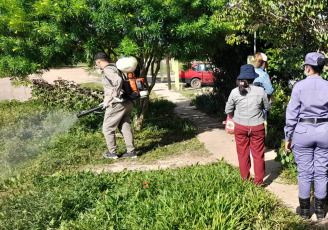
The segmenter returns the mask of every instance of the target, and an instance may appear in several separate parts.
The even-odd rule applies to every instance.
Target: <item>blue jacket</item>
[[[268,95],[272,95],[272,94],[274,90],[272,85],[270,79],[269,75],[266,73],[262,67],[258,67],[260,68],[255,68],[255,72],[260,76],[256,78],[255,79],[253,83],[255,85],[261,86],[265,91]],[[255,84],[258,83],[260,84]]]

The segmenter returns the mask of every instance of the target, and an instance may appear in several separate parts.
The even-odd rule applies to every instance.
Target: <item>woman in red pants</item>
[[[265,171],[264,152],[265,148],[264,144],[265,138],[265,134],[263,110],[269,110],[270,106],[267,95],[262,87],[255,86],[252,84],[254,80],[258,75],[255,71],[253,65],[246,64],[246,65],[241,66],[240,74],[237,79],[237,87],[231,91],[228,101],[226,104],[225,110],[226,114],[232,116],[235,124],[234,130],[241,177],[247,180],[250,178],[250,169],[251,165],[250,156],[250,149],[251,151],[254,163],[254,170],[255,174],[254,183],[258,185],[262,185]]]

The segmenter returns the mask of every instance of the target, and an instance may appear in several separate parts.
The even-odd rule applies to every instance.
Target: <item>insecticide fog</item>
[[[50,141],[57,136],[66,132],[74,125],[77,120],[77,116],[66,111],[57,110],[46,113],[40,113],[31,114],[30,119],[23,120],[17,123],[17,126],[0,130],[0,146],[3,146],[0,150],[0,179],[10,175],[18,165],[36,157],[48,148],[50,147]]]

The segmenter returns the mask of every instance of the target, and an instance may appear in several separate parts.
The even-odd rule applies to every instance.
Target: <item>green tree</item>
[[[237,44],[244,42],[248,42],[246,38],[256,32],[258,43],[262,44],[258,47],[260,51],[265,51],[268,55],[270,63],[268,70],[271,76],[278,80],[300,79],[304,77],[302,69],[300,65],[304,59],[305,54],[309,52],[318,51],[326,53],[328,50],[328,36],[325,31],[328,25],[328,6],[327,1],[313,0],[315,1],[298,0],[284,1],[274,0],[266,1],[262,0],[256,1],[242,1],[232,0],[221,17],[230,21],[232,26],[237,29],[227,36],[228,43]]]
[[[188,0],[184,1],[174,0],[166,0],[168,1],[156,0],[151,1],[145,0],[136,0],[132,1],[122,0],[111,0],[113,1],[101,0],[93,13],[92,20],[97,33],[88,42],[86,47],[87,53],[91,54],[100,49],[113,56],[125,55],[127,56],[132,55],[137,57],[139,61],[140,71],[140,77],[144,78],[147,83],[150,92],[155,84],[160,65],[160,61],[167,55],[183,60],[191,60],[197,58],[207,58],[213,51],[215,46],[225,44],[223,33],[227,27],[224,22],[222,24],[216,15],[226,3],[226,1],[222,1],[204,0],[200,1]],[[148,99],[137,101],[138,109],[138,115],[135,121],[135,127],[142,127],[144,113],[147,108]],[[149,85],[147,81],[147,74],[150,70],[152,80]],[[222,40],[218,40],[218,35],[221,35]]]
[[[264,1],[266,0],[253,1],[249,0],[245,1],[240,1],[234,0],[230,2],[230,7],[228,7],[225,15],[231,17],[232,21],[238,30],[252,33],[256,30],[260,37],[275,47],[284,48],[288,48],[302,45],[304,47],[310,47],[315,50],[327,51],[328,34],[325,32],[328,24],[328,8],[327,1],[315,0],[311,1],[301,0],[282,1],[276,0]],[[232,38],[237,39],[242,38],[237,36],[232,36]]]
[[[0,77],[13,76],[23,78],[29,74],[34,73],[54,67],[59,67],[65,64],[72,64],[86,60],[93,66],[92,56],[95,52],[103,51],[110,55],[114,61],[117,56],[123,55],[128,56],[132,55],[138,58],[140,70],[140,77],[145,78],[149,91],[153,89],[160,66],[159,62],[167,55],[184,60],[209,58],[215,47],[225,46],[224,35],[229,27],[217,17],[226,4],[226,0],[187,0],[183,1],[175,0],[84,0],[33,0],[29,1],[15,0],[5,0],[0,3],[0,29],[1,33],[0,42],[1,46],[0,55]],[[148,104],[148,99],[137,101],[138,115],[135,123],[135,127],[142,127],[143,117]],[[146,75],[151,72],[152,80],[149,84]]]
[[[27,1],[17,0],[1,0],[0,5],[0,77],[14,77],[23,78],[29,74],[38,72],[51,68],[79,62],[84,54],[82,45],[90,32],[90,7],[85,0],[72,0],[68,1],[52,0],[31,0]]]

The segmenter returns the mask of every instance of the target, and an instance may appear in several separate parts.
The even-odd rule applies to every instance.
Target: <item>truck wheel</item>
[[[199,89],[201,87],[201,83],[200,79],[196,78],[194,78],[193,80],[192,78],[191,84],[190,82],[191,87],[195,89]]]

